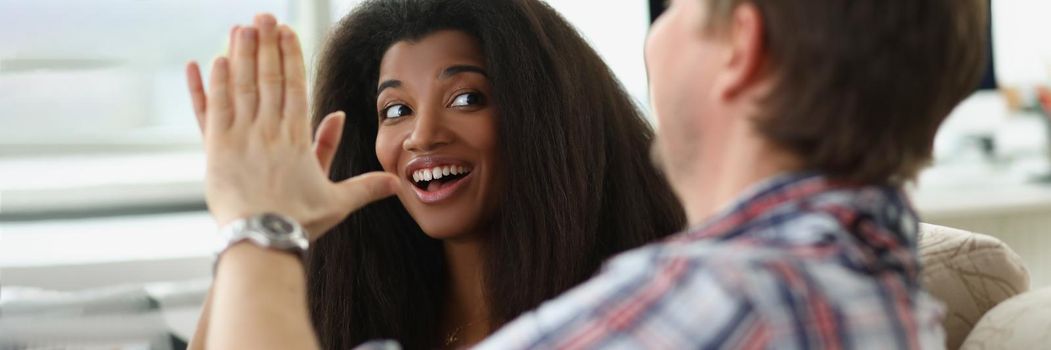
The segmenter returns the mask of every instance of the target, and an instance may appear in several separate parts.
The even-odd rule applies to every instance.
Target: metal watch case
[[[310,244],[304,229],[293,219],[283,215],[272,213],[264,213],[255,215],[232,222],[219,232],[226,244],[221,251],[224,251],[233,245],[244,240],[248,240],[257,245],[263,247],[292,253],[302,258]]]

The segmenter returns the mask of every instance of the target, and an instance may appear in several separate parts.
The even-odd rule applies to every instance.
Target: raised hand
[[[345,116],[338,111],[329,115],[318,129],[315,144],[311,143],[305,71],[300,44],[293,31],[287,26],[277,24],[273,16],[265,14],[256,17],[253,26],[234,28],[231,32],[231,50],[228,57],[219,57],[214,61],[207,92],[203,86],[199,67],[191,62],[187,67],[188,82],[198,122],[204,135],[208,164],[206,195],[209,208],[220,225],[255,213],[274,212],[290,216],[302,223],[314,239],[338,223],[350,213],[371,202],[393,194],[396,179],[392,174],[370,173],[337,183],[329,181],[327,173],[340,140]]]

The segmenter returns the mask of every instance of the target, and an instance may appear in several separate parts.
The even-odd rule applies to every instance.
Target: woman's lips
[[[473,164],[455,157],[433,155],[414,158],[405,165],[405,177],[420,200],[426,204],[438,203],[453,196],[472,179],[473,171]]]
[[[458,190],[466,185],[473,177],[474,172],[470,172],[463,177],[447,182],[442,182],[434,181],[428,184],[427,189],[421,189],[414,184],[410,184],[419,199],[426,204],[432,204],[440,202],[449,198],[456,194]]]

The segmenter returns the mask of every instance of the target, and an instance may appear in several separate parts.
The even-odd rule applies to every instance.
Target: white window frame
[[[122,214],[154,211],[204,209],[203,182],[204,158],[192,111],[188,108],[184,113],[176,111],[170,113],[184,114],[192,130],[175,133],[123,133],[116,135],[64,135],[59,139],[42,135],[0,138],[0,224],[4,221]],[[290,0],[289,17],[301,38],[306,53],[316,52],[332,21],[332,2],[356,3],[361,0]],[[25,69],[35,64],[50,63],[27,60],[17,62]],[[181,95],[174,98],[189,98],[184,90],[177,90]],[[206,75],[209,62],[201,62]],[[5,65],[0,60],[0,75]]]

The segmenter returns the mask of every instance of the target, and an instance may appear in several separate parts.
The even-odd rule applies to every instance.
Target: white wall
[[[644,46],[649,27],[649,16],[648,2],[644,0],[545,0],[554,8],[561,13],[570,23],[574,25],[597,51],[611,68],[631,95],[644,110],[648,112],[648,88],[644,57]]]
[[[996,57],[996,68],[999,80],[1004,85],[1031,85],[1039,83],[1046,84],[1051,77],[1051,21],[1051,0],[994,0],[992,5],[994,29],[994,50]]]

